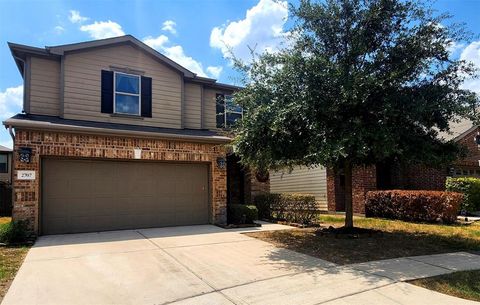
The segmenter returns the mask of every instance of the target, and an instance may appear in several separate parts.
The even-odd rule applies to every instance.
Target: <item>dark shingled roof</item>
[[[7,120],[24,120],[38,122],[43,122],[68,126],[89,127],[94,128],[98,128],[139,132],[147,132],[182,136],[215,137],[223,137],[218,132],[204,129],[178,129],[158,127],[148,126],[144,126],[125,124],[103,122],[99,122],[82,120],[64,119],[59,117],[42,115],[24,114],[18,114]]]

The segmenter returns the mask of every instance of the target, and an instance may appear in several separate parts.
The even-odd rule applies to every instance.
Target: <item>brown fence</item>
[[[12,189],[11,184],[0,182],[0,216],[4,217],[5,216],[11,216],[12,214]]]

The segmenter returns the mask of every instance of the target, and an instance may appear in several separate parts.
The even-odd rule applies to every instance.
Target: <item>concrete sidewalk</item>
[[[269,243],[240,234],[248,231],[289,229],[282,225],[265,224],[259,228],[228,230],[209,225],[50,236],[41,237],[29,252],[2,304],[6,305],[21,304],[191,304],[199,305],[206,304],[331,304],[415,304],[456,305],[474,303],[434,292],[401,282],[406,279],[429,276],[477,266],[479,257],[466,253],[460,253],[390,260],[345,266],[338,266],[330,262],[292,251],[276,247]]]
[[[465,252],[457,252],[453,253],[439,254],[434,255],[418,256],[391,259],[348,265],[349,267],[376,275],[388,278],[397,281],[405,281],[435,276],[459,271],[480,269],[480,256]]]

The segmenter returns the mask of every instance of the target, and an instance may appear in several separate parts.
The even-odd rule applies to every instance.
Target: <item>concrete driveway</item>
[[[277,248],[270,244],[241,234],[247,230],[226,230],[213,226],[197,226],[134,230],[41,237],[28,254],[2,304],[196,304],[332,304],[352,304],[356,301],[379,304],[398,304],[393,296],[400,295],[404,304],[420,304],[424,301],[437,304],[464,304],[458,299],[448,297],[423,289],[349,267],[340,267],[325,261],[284,249]],[[262,229],[286,229],[278,225],[264,225]]]

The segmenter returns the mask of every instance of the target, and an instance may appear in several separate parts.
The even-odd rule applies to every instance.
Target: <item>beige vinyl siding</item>
[[[202,89],[201,85],[188,83],[185,83],[185,101],[184,108],[185,128],[197,129],[201,129],[201,107]]]
[[[31,57],[30,64],[30,103],[30,113],[35,114],[59,116],[60,94],[60,61],[34,57]]]
[[[327,198],[326,171],[324,167],[309,168],[305,167],[297,167],[290,173],[286,170],[285,172],[279,171],[270,171],[270,191],[273,193],[283,193],[290,192],[310,194],[314,195],[322,210],[327,210]]]
[[[205,89],[204,92],[204,103],[205,107],[204,116],[205,128],[208,129],[216,129],[216,94],[220,92],[218,92],[212,89]]]
[[[104,48],[93,49],[65,55],[64,66],[64,117],[68,119],[76,119],[107,122],[164,127],[175,128],[181,128],[182,76],[176,71],[159,62],[144,52],[129,45],[118,45]],[[135,119],[116,117],[101,112],[101,70],[111,70],[112,67],[127,68],[143,72],[144,76],[152,78],[152,118]]]

